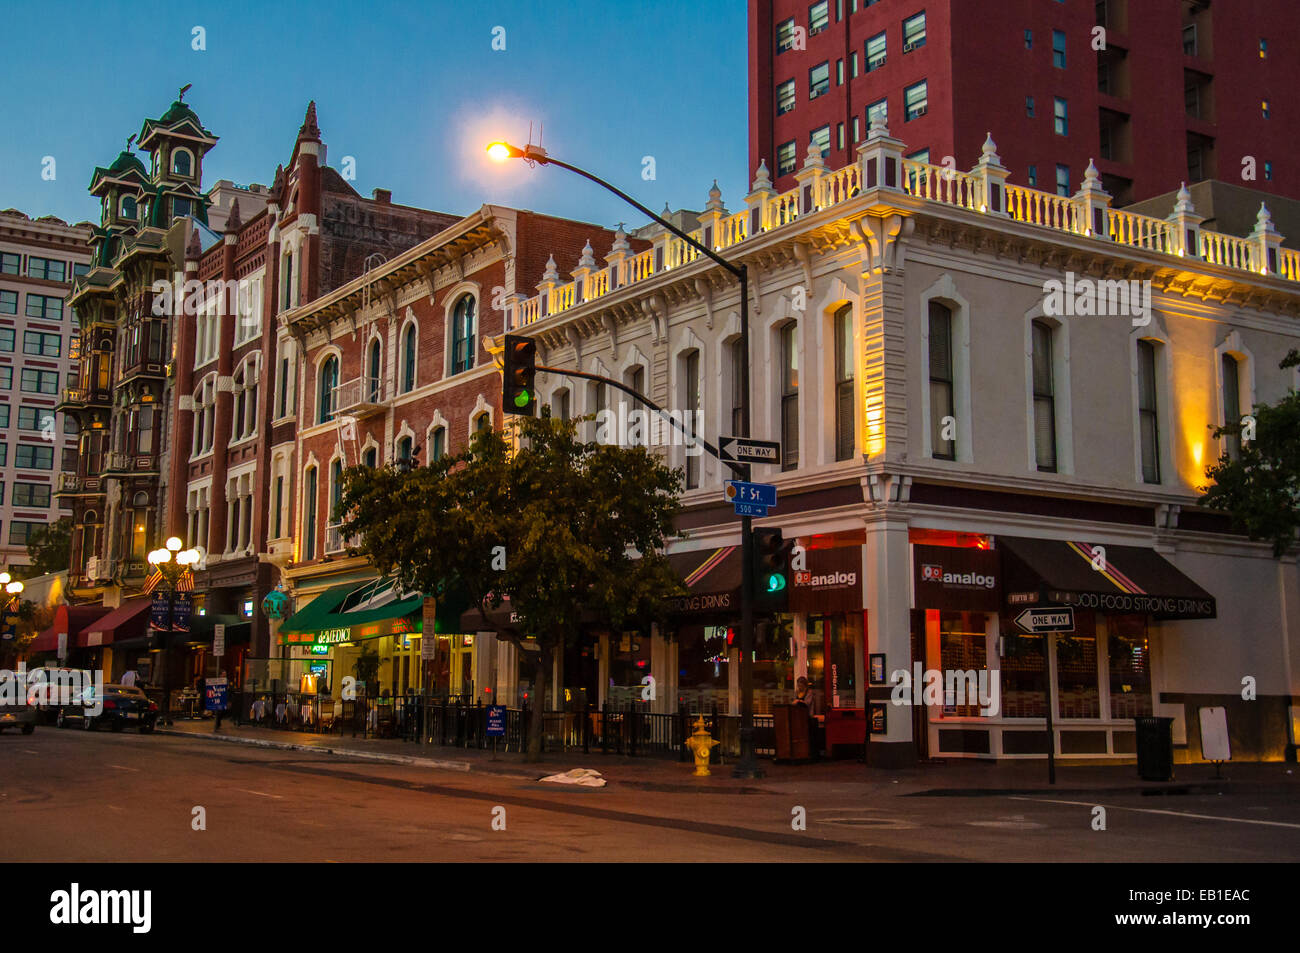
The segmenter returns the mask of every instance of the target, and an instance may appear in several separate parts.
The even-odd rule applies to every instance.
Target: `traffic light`
[[[781,529],[757,528],[753,530],[753,552],[754,606],[757,611],[782,611],[787,607],[790,581],[790,559],[795,540],[784,541]]]
[[[537,403],[535,386],[536,366],[536,345],[533,339],[521,336],[507,334],[505,338],[503,378],[503,413],[510,414],[535,416]]]

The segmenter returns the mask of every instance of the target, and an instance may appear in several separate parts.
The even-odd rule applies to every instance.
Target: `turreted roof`
[[[136,171],[142,175],[147,175],[147,171],[144,165],[138,157],[124,149],[108,168],[108,172],[119,174],[131,170]]]

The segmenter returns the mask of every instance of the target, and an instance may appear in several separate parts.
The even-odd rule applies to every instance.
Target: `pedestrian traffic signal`
[[[535,416],[537,403],[535,386],[536,366],[536,342],[528,337],[507,334],[505,338],[503,378],[503,412],[509,414]]]
[[[787,606],[789,593],[790,559],[795,540],[784,541],[781,529],[759,528],[753,530],[754,604],[756,611],[783,611]]]

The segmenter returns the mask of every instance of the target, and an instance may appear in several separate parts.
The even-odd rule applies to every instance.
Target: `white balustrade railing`
[[[1108,212],[1109,222],[1109,233],[1111,240],[1121,244],[1169,254],[1177,254],[1173,224],[1167,221],[1111,208]]]
[[[606,295],[614,288],[643,281],[655,275],[656,250],[651,248],[626,258],[621,266],[615,265],[592,272],[585,280],[579,297],[576,280],[515,303],[513,327],[517,328]],[[981,176],[902,157],[901,191],[916,198],[983,214],[988,200]],[[1074,235],[1090,235],[1088,203],[1075,198],[1009,184],[1005,186],[1006,212],[1013,221]],[[1178,254],[1181,239],[1173,222],[1117,209],[1106,209],[1107,238],[1115,244],[1170,255]],[[1195,253],[1211,264],[1257,273],[1260,251],[1257,242],[1201,229]],[[854,200],[864,188],[862,165],[856,162],[820,176],[812,199],[815,210],[827,209]],[[793,223],[800,215],[801,187],[766,198],[757,210],[763,232]],[[729,249],[752,238],[750,207],[717,220],[711,239],[716,250]],[[677,269],[702,257],[693,246],[673,235],[662,243],[663,270]],[[1288,281],[1300,281],[1300,250],[1278,248],[1278,274]],[[688,233],[697,241],[703,241],[703,228]]]
[[[1200,233],[1200,255],[1208,263],[1244,270],[1252,270],[1254,245],[1250,240],[1203,230]]]

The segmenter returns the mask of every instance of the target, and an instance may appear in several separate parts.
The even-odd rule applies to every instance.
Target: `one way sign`
[[[1035,634],[1058,632],[1073,632],[1075,627],[1073,607],[1063,606],[1035,609],[1026,609],[1016,616],[1014,621],[1025,632]]]
[[[719,445],[721,460],[734,463],[778,463],[780,459],[780,443],[733,436],[720,437]]]

